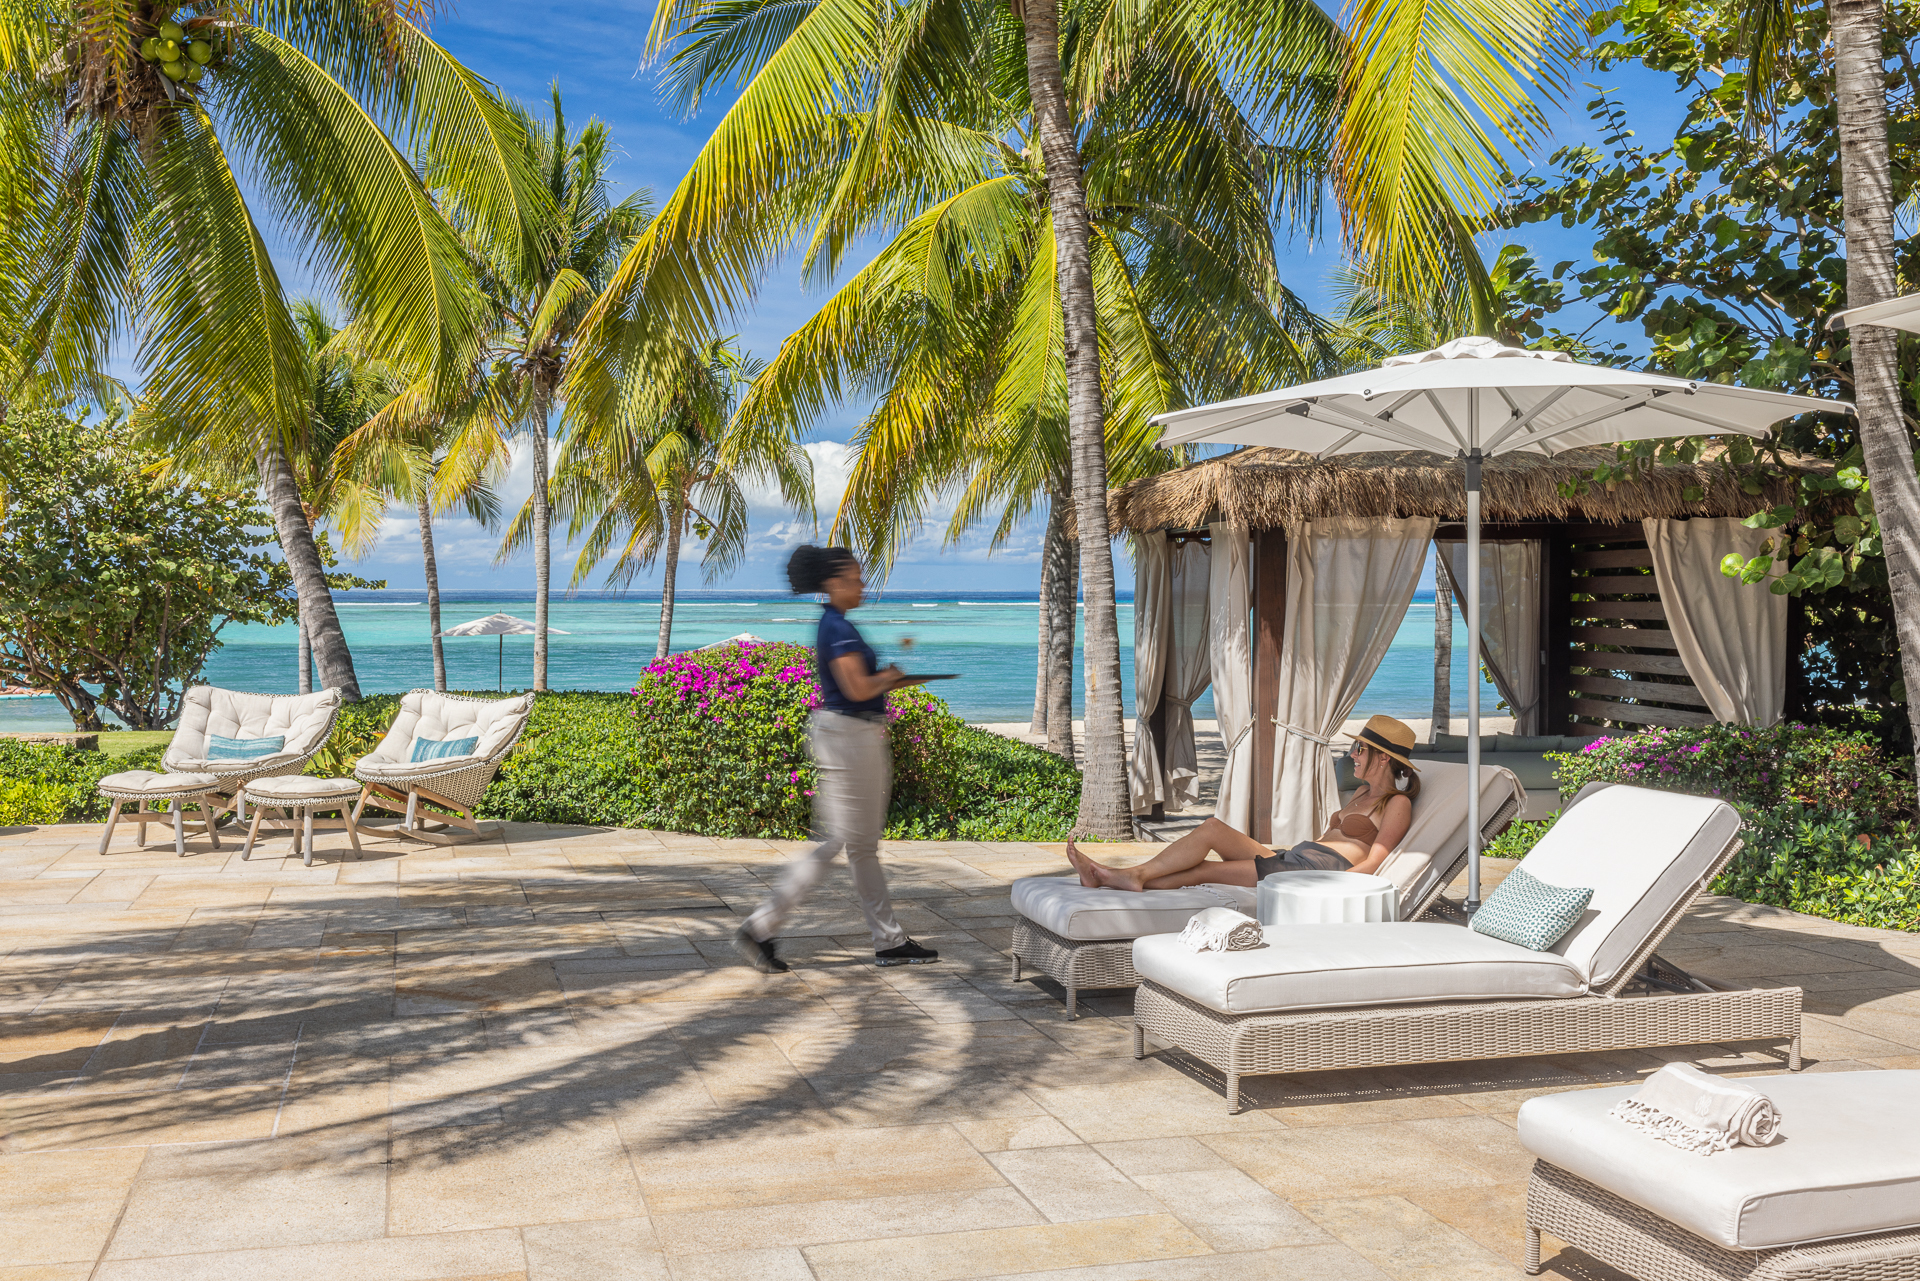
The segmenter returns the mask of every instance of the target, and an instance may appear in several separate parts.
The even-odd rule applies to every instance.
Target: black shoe
[[[790,972],[790,966],[777,955],[775,944],[772,940],[757,940],[743,926],[735,935],[735,946],[747,963],[763,973],[772,974]]]
[[[881,966],[889,966],[933,963],[939,960],[939,952],[919,945],[909,937],[901,945],[885,950],[876,950],[876,965]]]

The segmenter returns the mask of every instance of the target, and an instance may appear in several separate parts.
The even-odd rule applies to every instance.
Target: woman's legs
[[[1199,883],[1255,884],[1254,858],[1271,854],[1273,850],[1211,816],[1196,829],[1173,842],[1147,862],[1133,867],[1116,869],[1094,862],[1069,841],[1068,856],[1084,885],[1130,890],[1172,888]],[[1223,861],[1214,863],[1207,860],[1208,853],[1218,853]]]

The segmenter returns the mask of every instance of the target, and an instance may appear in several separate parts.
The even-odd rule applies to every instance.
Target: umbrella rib
[[[1666,388],[1649,390],[1637,396],[1626,396],[1611,405],[1592,410],[1541,434],[1530,436],[1524,444],[1530,446],[1538,445],[1554,438],[1579,429],[1612,415],[1638,407],[1666,393]]]
[[[1406,428],[1397,423],[1367,415],[1357,414],[1340,406],[1312,401],[1306,416],[1313,420],[1350,428],[1359,428],[1359,434],[1370,434],[1403,445],[1408,448],[1429,452],[1444,452],[1444,443],[1410,428]],[[1329,422],[1328,418],[1319,415],[1327,415],[1338,421]]]
[[[1190,443],[1225,432],[1269,416],[1275,412],[1275,405],[1264,405],[1256,409],[1215,426],[1204,427],[1190,432],[1181,432],[1171,427],[1162,435],[1159,446],[1164,448],[1174,444]],[[1279,412],[1289,412],[1286,408]]]
[[[1719,428],[1723,432],[1728,432],[1758,438],[1764,438],[1770,434],[1770,428],[1753,429],[1743,425],[1731,423],[1696,410],[1684,408],[1677,405],[1668,404],[1661,406],[1661,412]]]
[[[1433,393],[1433,389],[1424,389],[1422,393],[1437,413],[1463,455],[1468,449],[1469,444],[1463,436],[1442,403]],[[1472,395],[1472,388],[1468,392]]]
[[[1485,447],[1485,453],[1495,453],[1511,437],[1522,431],[1531,431],[1531,425],[1538,416],[1574,388],[1570,386],[1562,386],[1555,389],[1530,410],[1521,415],[1515,405],[1517,417],[1498,433]],[[1501,392],[1503,399],[1506,395],[1503,388]],[[1509,405],[1514,403],[1508,398]]]

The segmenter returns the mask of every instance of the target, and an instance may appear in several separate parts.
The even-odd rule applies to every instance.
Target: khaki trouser
[[[891,778],[891,748],[886,724],[822,710],[812,713],[811,742],[818,775],[813,807],[815,848],[788,865],[774,894],[747,919],[746,930],[758,940],[775,939],[787,918],[826,873],[836,856],[844,849],[877,952],[900,945],[907,937],[895,918],[878,852],[889,803]]]

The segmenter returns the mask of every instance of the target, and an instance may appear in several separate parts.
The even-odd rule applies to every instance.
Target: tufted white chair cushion
[[[414,690],[403,696],[399,712],[386,735],[363,762],[389,774],[403,772],[437,773],[470,761],[489,759],[521,731],[534,706],[531,692],[512,698],[479,702],[448,698],[434,691]],[[473,752],[465,756],[434,759],[415,764],[410,760],[413,741],[418,737],[439,741],[476,736],[479,740]]]
[[[338,688],[293,698],[275,697],[197,685],[187,691],[175,734],[164,757],[164,765],[172,771],[254,772],[307,757],[321,746],[342,700]],[[210,761],[205,755],[209,734],[235,738],[285,737],[281,753],[242,761],[230,760]]]

